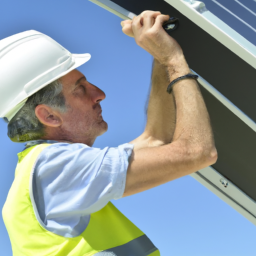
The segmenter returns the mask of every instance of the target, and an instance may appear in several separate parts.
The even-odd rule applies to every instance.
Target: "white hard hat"
[[[16,34],[0,41],[0,117],[5,117],[10,121],[23,106],[28,98],[30,96],[53,81],[63,76],[89,60],[91,56],[90,54],[72,54],[67,50],[51,38],[37,31],[32,30]]]

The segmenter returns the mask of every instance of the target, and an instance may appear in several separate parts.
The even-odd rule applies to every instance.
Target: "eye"
[[[84,85],[80,85],[79,88],[83,90],[84,93],[86,90],[85,86]]]
[[[86,93],[86,87],[83,85],[81,84],[77,86],[76,87],[73,92],[73,95],[79,97],[80,96],[84,96]]]

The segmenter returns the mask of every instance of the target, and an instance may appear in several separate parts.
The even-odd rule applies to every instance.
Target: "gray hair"
[[[11,140],[15,142],[22,142],[41,139],[45,134],[45,128],[43,124],[39,121],[35,114],[35,107],[41,104],[44,104],[52,108],[61,112],[66,112],[65,98],[62,92],[62,85],[60,81],[56,80],[29,97],[26,103],[8,124],[8,135]]]

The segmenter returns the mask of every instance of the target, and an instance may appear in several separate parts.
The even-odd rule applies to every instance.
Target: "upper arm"
[[[178,140],[166,145],[149,147],[140,147],[139,145],[143,145],[143,142],[139,142],[131,157],[127,173],[126,186],[125,191],[123,196],[131,195],[149,189],[167,182],[192,173],[206,167],[214,162],[214,159],[211,159],[207,156],[203,156],[202,148],[195,146],[187,145],[187,142]],[[144,142],[145,146],[147,143]]]
[[[56,230],[56,226],[59,227],[60,235],[64,232],[73,232],[69,235],[77,234],[84,229],[89,215],[94,212],[98,211],[106,205],[110,200],[122,197],[125,185],[126,173],[128,166],[128,159],[133,147],[127,144],[115,148],[95,149],[82,144],[77,144],[58,146],[57,144],[48,147],[38,160],[35,167],[35,171],[32,179],[33,183],[33,192],[36,204],[36,211],[38,211],[40,218],[45,224],[47,229],[51,231]]]

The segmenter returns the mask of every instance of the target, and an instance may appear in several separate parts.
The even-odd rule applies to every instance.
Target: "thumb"
[[[121,22],[122,29],[123,33],[127,35],[127,36],[134,37],[134,35],[132,29],[132,20],[125,20]]]

